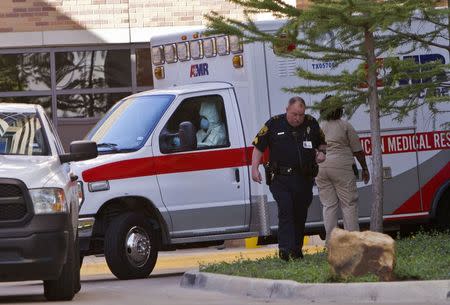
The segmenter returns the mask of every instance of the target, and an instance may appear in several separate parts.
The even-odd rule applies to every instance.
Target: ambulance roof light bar
[[[205,57],[209,58],[210,57],[215,57],[217,53],[216,43],[216,39],[213,37],[209,38],[207,38],[203,39],[203,48]]]
[[[187,42],[180,42],[182,43],[177,43],[177,55],[179,60],[181,61],[185,61],[190,60],[190,52],[189,43]]]
[[[230,49],[231,53],[235,54],[236,53],[242,53],[243,51],[243,45],[242,38],[239,37],[235,35],[230,35],[229,37]]]
[[[218,36],[216,39],[217,49],[217,53],[221,56],[227,55],[230,53],[230,49],[229,38],[227,35],[222,35],[224,36]]]
[[[170,44],[164,45],[164,57],[167,63],[174,63],[178,61],[177,50],[176,45],[177,44],[174,43]]]
[[[193,40],[195,41],[190,41],[190,50],[191,58],[195,60],[198,59],[202,59],[203,57],[203,45],[202,40]]]
[[[152,47],[152,61],[154,65],[161,65],[165,63],[174,63],[178,61],[184,61],[201,59],[205,57],[210,58],[218,55],[222,56],[232,54],[243,53],[243,39],[235,35],[224,35],[213,37],[203,37],[202,39],[198,39],[187,41],[187,35],[181,35],[181,42],[166,44]],[[235,67],[242,66],[242,56],[240,57],[235,57],[233,60]],[[199,37],[198,33],[194,33],[193,37]]]
[[[152,52],[151,52],[153,64],[156,65],[160,65],[164,63],[164,51],[163,46],[154,46],[156,47],[152,47]]]

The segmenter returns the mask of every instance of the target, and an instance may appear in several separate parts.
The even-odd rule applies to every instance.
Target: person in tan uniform
[[[325,135],[325,140],[327,143],[327,156],[325,161],[319,165],[319,172],[316,178],[316,183],[318,187],[320,200],[323,207],[323,216],[326,233],[326,243],[327,245],[332,230],[337,226],[338,218],[338,209],[341,208],[343,219],[344,229],[351,231],[359,231],[358,214],[358,195],[356,183],[356,176],[353,168],[356,168],[354,158],[355,156],[362,168],[362,178],[365,184],[369,183],[370,175],[367,166],[364,153],[358,136],[352,125],[348,122],[341,119],[344,108],[333,106],[334,109],[320,112],[323,119],[321,127]]]

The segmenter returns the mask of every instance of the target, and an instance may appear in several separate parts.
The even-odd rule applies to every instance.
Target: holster
[[[271,185],[275,175],[275,170],[276,166],[273,164],[269,162],[268,162],[264,164],[265,176],[266,183],[269,187]]]
[[[352,165],[352,169],[357,179],[359,179],[359,171],[356,165],[356,164],[353,163]]]

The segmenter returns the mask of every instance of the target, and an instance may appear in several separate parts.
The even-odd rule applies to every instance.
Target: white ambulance
[[[96,159],[78,163],[78,175],[84,191],[84,200],[80,212],[80,232],[82,255],[104,253],[111,271],[120,279],[147,277],[155,265],[158,252],[200,243],[205,244],[254,236],[275,236],[277,231],[277,207],[267,185],[252,182],[250,172],[252,141],[255,135],[269,117],[284,112],[288,99],[293,95],[283,92],[282,88],[295,86],[303,82],[294,74],[299,65],[309,69],[331,70],[333,63],[301,61],[277,56],[269,43],[242,44],[237,37],[223,35],[212,37],[203,36],[200,29],[151,38],[151,45],[155,89],[130,96],[118,102],[86,137],[98,143],[100,156]],[[425,108],[420,108],[399,124],[386,116],[381,121],[384,150],[384,227],[398,229],[402,220],[415,224],[436,219],[444,224],[450,224],[450,165],[450,131],[440,129],[441,123],[449,121],[448,113],[433,119]],[[365,152],[370,155],[370,134],[369,119],[366,109],[360,109],[350,121],[359,133]],[[307,234],[324,233],[321,206],[314,186],[314,199],[309,211],[306,228]],[[358,181],[361,225],[368,224],[372,199],[371,186]],[[434,49],[410,54],[420,60],[441,58],[448,62],[448,54],[441,50]],[[263,30],[272,31],[281,26],[279,21],[259,23]],[[304,95],[309,106],[313,101],[311,97]]]

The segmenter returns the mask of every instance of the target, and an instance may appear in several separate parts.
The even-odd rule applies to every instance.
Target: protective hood
[[[200,108],[199,115],[205,117],[209,122],[211,124],[219,123],[220,121],[218,112],[216,106],[214,102],[203,102]]]

